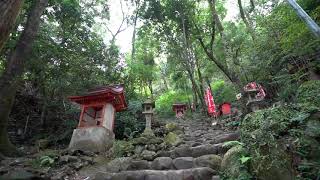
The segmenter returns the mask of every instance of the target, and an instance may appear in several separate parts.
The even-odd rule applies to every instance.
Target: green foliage
[[[221,179],[228,180],[237,180],[239,179],[244,180],[251,179],[252,177],[248,170],[249,170],[248,163],[247,163],[250,157],[247,156],[247,152],[245,148],[241,145],[238,145],[234,146],[226,152],[221,163],[221,173],[220,175]]]
[[[240,160],[242,164],[244,164],[248,162],[252,157],[242,156],[241,156]]]
[[[168,91],[160,96],[156,101],[156,110],[159,115],[164,116],[173,116],[174,114],[173,110],[172,109],[172,105],[175,103],[188,103],[188,101],[189,97],[183,93],[174,91]]]
[[[309,81],[302,84],[299,88],[297,94],[297,99],[298,103],[302,103],[306,105],[304,106],[309,106],[320,107],[320,81],[318,80],[312,80],[314,81]]]
[[[129,101],[128,104],[128,108],[126,111],[122,112],[116,114],[115,123],[115,132],[114,130],[117,139],[130,138],[132,138],[144,130],[145,124],[145,120],[141,113],[142,111],[142,101]]]
[[[216,104],[220,104],[224,102],[232,102],[236,100],[236,92],[233,86],[229,84],[226,84],[225,81],[221,80],[214,82],[211,85],[214,99]]]
[[[312,137],[318,136],[313,127],[320,127],[313,123],[312,119],[317,118],[316,112],[320,110],[309,109],[300,105],[291,105],[289,106],[283,106],[261,110],[247,115],[241,124],[241,141],[245,143],[249,150],[251,159],[251,167],[253,171],[258,178],[267,179],[271,177],[270,174],[273,174],[273,177],[282,178],[293,178],[292,168],[292,157],[287,153],[287,149],[283,145],[295,148],[294,153],[298,153],[306,162],[314,163],[319,157],[314,155],[319,153],[318,142],[314,139]],[[309,178],[313,178],[316,176],[310,176],[310,172],[315,172],[315,169],[319,166],[312,166],[309,170],[304,177]]]
[[[47,151],[40,152],[37,157],[33,159],[30,161],[30,165],[34,167],[35,168],[48,167],[52,167],[56,165],[58,157],[59,157],[59,153],[55,152],[57,151],[45,150]]]
[[[113,156],[116,157],[123,157],[128,156],[134,152],[134,148],[136,148],[132,145],[131,141],[126,141],[116,140],[113,145],[112,152],[113,150]]]
[[[52,164],[56,161],[54,159],[49,156],[43,156],[39,158],[40,162],[40,166],[49,166],[54,165]]]

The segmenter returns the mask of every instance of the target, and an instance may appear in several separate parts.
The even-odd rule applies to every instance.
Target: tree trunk
[[[150,80],[148,81],[148,85],[151,95],[151,99],[153,99],[153,93],[152,80]]]
[[[246,15],[242,6],[242,4],[241,0],[238,0],[238,4],[240,13],[240,15],[247,28],[247,29],[251,36],[253,41],[255,41],[256,37],[255,39],[255,33],[253,29],[251,23],[250,25],[248,18],[247,20]]]
[[[40,18],[47,4],[47,0],[37,0],[34,5],[29,14],[25,28],[20,37],[15,47],[12,51],[8,57],[8,63],[0,79],[0,136],[0,153],[1,153],[7,156],[13,156],[17,155],[17,151],[14,145],[12,145],[8,138],[7,129],[9,116],[15,97],[16,90],[17,84],[24,70],[24,66],[28,56],[31,52],[32,48],[32,44],[36,36],[39,26],[40,22]]]
[[[16,21],[16,19],[19,13],[23,3],[23,0],[2,0],[4,1],[0,1],[0,50],[1,50],[7,40],[14,25]]]
[[[137,22],[139,13],[140,5],[140,0],[137,0],[136,3],[136,7],[137,5],[136,10],[137,8],[134,20],[133,32],[132,41],[132,50],[131,54],[132,62],[134,62],[135,58],[135,44],[136,28]]]
[[[312,32],[315,36],[319,38],[320,36],[320,28],[312,19],[299,5],[295,0],[287,0],[289,4],[295,11],[300,18],[305,22],[308,27]]]

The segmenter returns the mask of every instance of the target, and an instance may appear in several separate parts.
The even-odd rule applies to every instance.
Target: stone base
[[[112,147],[115,137],[114,133],[111,131],[103,127],[86,127],[88,128],[74,129],[73,134],[69,145],[69,149],[74,150],[80,150],[96,152],[103,152],[108,150]]]

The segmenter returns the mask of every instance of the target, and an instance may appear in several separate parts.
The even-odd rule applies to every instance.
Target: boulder
[[[221,143],[228,141],[234,141],[239,139],[240,138],[240,134],[239,132],[235,132],[233,133],[223,134],[218,136],[214,138],[214,143],[216,143],[214,144]]]
[[[137,170],[150,169],[151,166],[149,162],[145,160],[132,160],[130,163],[130,164],[127,169],[130,170]]]
[[[155,159],[154,160],[151,165],[152,169],[158,170],[162,170],[171,169],[172,165],[172,159],[169,157],[159,157]]]
[[[180,146],[174,149],[171,155],[171,158],[182,157],[188,157],[192,156],[192,149],[189,147],[191,146],[183,145],[181,146]]]
[[[210,180],[216,173],[215,171],[209,168],[205,167],[206,168],[195,168],[191,169],[175,170],[168,170],[164,171],[152,170],[130,171],[125,171],[118,173],[99,173],[92,179],[97,180]]]
[[[169,123],[165,125],[165,129],[167,133],[172,132],[177,130],[181,130],[181,128],[175,123]]]
[[[145,160],[147,160],[151,161],[156,157],[156,153],[153,151],[145,150],[141,153],[141,157]]]
[[[109,162],[106,167],[106,171],[111,172],[116,172],[123,171],[127,170],[130,164],[131,164],[132,158],[128,157],[120,157],[122,158],[117,158]]]
[[[209,154],[217,154],[218,150],[216,146],[210,144],[206,144],[204,145],[203,145],[191,148],[192,152],[192,157],[197,157]]]
[[[176,146],[182,142],[181,139],[177,136],[178,135],[172,132],[170,132],[165,136],[164,140],[165,144],[170,147],[172,146]]]
[[[199,157],[195,159],[194,160],[194,167],[208,167],[215,170],[219,170],[220,168],[221,163],[222,159],[221,157],[217,155],[212,154],[210,155],[204,155]]]
[[[193,158],[191,157],[180,157],[178,158],[177,158],[173,160],[173,164],[176,169],[188,169],[193,167]]]
[[[212,179],[210,180],[220,180],[220,177],[218,176],[212,176]]]
[[[5,174],[1,176],[0,175],[0,179],[7,180],[26,180],[39,179],[43,179],[37,176],[32,173],[22,169],[16,169],[13,171],[11,171],[6,174]]]
[[[249,178],[250,176],[249,174],[243,166],[240,161],[240,158],[246,153],[244,149],[241,145],[237,145],[228,150],[224,156],[221,163],[221,169],[224,174],[229,178],[233,179],[237,179],[241,177],[247,175]]]

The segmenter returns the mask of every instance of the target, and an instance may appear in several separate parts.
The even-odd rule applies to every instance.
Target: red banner
[[[206,98],[205,98],[208,108],[208,113],[211,115],[215,115],[216,113],[215,109],[216,109],[214,102],[213,96],[212,96],[210,88],[207,88],[206,93]]]

